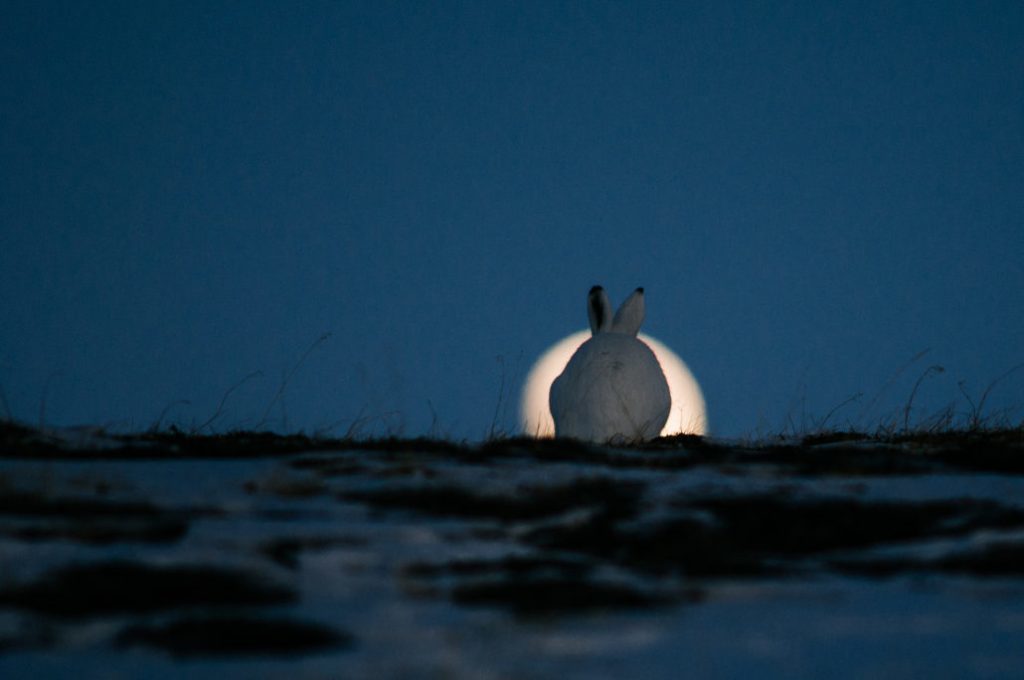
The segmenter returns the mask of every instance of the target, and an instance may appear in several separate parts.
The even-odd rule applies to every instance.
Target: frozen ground
[[[115,438],[84,432],[55,438],[8,427],[0,444],[0,677],[560,678],[789,677],[1024,677],[1024,446],[1019,432],[882,442],[842,439],[749,448],[685,438],[635,450],[586,447],[564,442],[511,441],[466,447],[434,442],[343,443],[247,436]]]

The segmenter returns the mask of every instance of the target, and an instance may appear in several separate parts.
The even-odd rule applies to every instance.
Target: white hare
[[[550,387],[549,402],[557,436],[600,442],[617,441],[638,441],[658,436],[669,416],[671,405],[669,387],[662,369],[652,350],[636,337],[644,318],[643,288],[637,288],[612,317],[609,299],[601,286],[594,286],[588,294],[588,309],[592,337],[580,346]]]

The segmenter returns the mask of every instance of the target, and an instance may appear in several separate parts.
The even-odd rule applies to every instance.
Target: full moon
[[[550,347],[535,363],[528,374],[523,391],[520,410],[522,431],[526,435],[540,437],[550,437],[555,435],[554,424],[549,405],[549,393],[552,382],[563,370],[578,347],[593,335],[590,330],[583,330],[572,334]],[[664,436],[682,433],[704,435],[707,431],[707,419],[705,402],[698,383],[684,362],[663,343],[641,332],[637,337],[648,345],[654,353],[665,374],[671,397],[671,409],[669,417],[660,434]]]

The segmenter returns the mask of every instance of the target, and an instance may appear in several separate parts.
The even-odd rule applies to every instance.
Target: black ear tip
[[[591,288],[589,293],[592,295],[593,294],[603,291],[603,287],[599,285],[596,285]]]
[[[635,291],[641,294],[644,294],[644,288],[642,287],[638,287]]]

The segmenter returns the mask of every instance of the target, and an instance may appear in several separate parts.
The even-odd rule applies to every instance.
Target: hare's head
[[[607,295],[601,286],[593,286],[588,295],[588,314],[593,335],[605,332],[637,335],[644,319],[644,288],[638,288],[624,301],[613,318],[611,314],[611,306]]]

